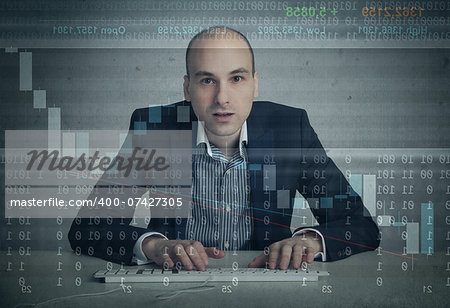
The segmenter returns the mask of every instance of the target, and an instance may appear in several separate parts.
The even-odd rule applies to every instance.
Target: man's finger
[[[208,266],[209,262],[209,259],[204,247],[201,243],[197,241],[193,241],[191,244],[196,250],[199,255],[202,259],[205,266]]]
[[[292,266],[294,269],[298,269],[300,268],[303,257],[303,246],[299,244],[295,244],[293,248],[292,259]]]
[[[195,266],[197,270],[201,271],[205,271],[206,270],[206,266],[203,261],[202,257],[198,254],[197,250],[191,245],[187,245],[185,248],[186,251],[191,261]]]
[[[225,256],[225,252],[217,249],[218,248],[212,247],[208,247],[204,249],[208,257],[218,259],[223,258]]]
[[[292,246],[288,244],[282,246],[280,259],[279,268],[283,270],[286,270],[289,266],[290,261],[292,252]]]
[[[176,259],[180,260],[183,265],[187,270],[191,270],[193,269],[193,265],[183,246],[184,245],[178,244],[174,246],[174,248],[173,252],[176,256]]]
[[[253,259],[253,261],[248,264],[248,265],[249,268],[253,268],[264,267],[266,263],[267,259],[267,256],[265,254],[261,254]]]
[[[168,254],[162,254],[162,264],[158,262],[157,263],[158,265],[162,265],[163,267],[169,269],[167,268],[172,268],[174,266],[174,262],[173,261]]]
[[[306,251],[305,261],[310,264],[314,261],[314,255],[315,255],[314,251],[310,248],[309,247]]]
[[[269,260],[268,261],[270,270],[271,269],[275,269],[277,265],[278,260],[280,253],[280,251],[279,246],[274,246],[273,244],[271,248],[270,246]]]

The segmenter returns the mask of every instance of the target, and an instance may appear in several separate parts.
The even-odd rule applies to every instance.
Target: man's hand
[[[181,240],[168,240],[158,237],[149,237],[144,240],[142,246],[143,251],[146,256],[157,264],[169,268],[174,267],[175,263],[180,262],[186,270],[191,270],[195,267],[198,271],[205,271],[206,267],[209,263],[208,257],[219,259],[225,256],[224,252],[213,247],[205,248],[199,241]]]
[[[268,254],[264,253],[255,258],[248,266],[252,268],[259,267],[267,267],[271,269],[275,269],[278,267],[282,270],[287,270],[291,261],[294,269],[299,269],[303,261],[310,264],[313,262],[315,254],[323,251],[321,236],[305,233],[305,234],[299,235],[274,243],[269,246]]]

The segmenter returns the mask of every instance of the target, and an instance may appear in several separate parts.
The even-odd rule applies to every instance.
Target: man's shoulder
[[[252,112],[250,113],[254,113],[257,115],[262,115],[276,113],[280,113],[293,114],[297,116],[305,111],[304,109],[281,104],[269,101],[254,101],[253,103]]]
[[[306,111],[304,109],[280,104],[268,101],[255,101],[248,119],[251,121],[256,121],[262,124],[267,122],[274,123],[283,124],[285,125],[290,123],[288,122],[298,121],[306,115]]]

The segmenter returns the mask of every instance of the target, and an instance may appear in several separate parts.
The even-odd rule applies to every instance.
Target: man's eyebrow
[[[199,71],[195,73],[195,75],[196,77],[207,76],[211,77],[215,75],[214,74],[210,72],[204,71]]]
[[[250,72],[246,69],[242,67],[240,68],[239,68],[230,72],[229,75],[240,74],[250,74]]]
[[[230,72],[229,75],[240,74],[250,74],[249,70],[246,69],[242,67],[237,69],[236,69]],[[195,77],[205,77],[203,76],[213,77],[214,75],[213,73],[206,71],[199,71],[194,74]]]

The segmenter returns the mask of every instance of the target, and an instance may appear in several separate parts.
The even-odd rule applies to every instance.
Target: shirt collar
[[[205,131],[204,126],[202,121],[198,121],[197,134],[197,140],[196,144],[197,146],[202,143],[206,143],[207,154],[212,157],[212,153],[211,146],[208,139]],[[247,125],[246,121],[245,121],[242,126],[240,134],[239,145],[239,151],[243,156],[243,143],[248,144]]]

